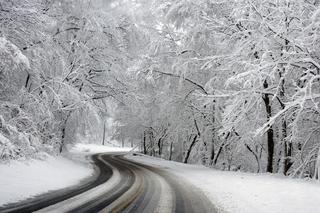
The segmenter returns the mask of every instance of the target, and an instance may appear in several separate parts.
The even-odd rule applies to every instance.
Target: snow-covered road
[[[101,146],[79,144],[72,149],[70,153],[72,159],[81,160],[81,164],[63,161],[64,167],[60,163],[48,168],[47,162],[41,162],[47,164],[37,168],[37,163],[30,163],[34,181],[30,181],[30,177],[24,177],[25,183],[20,179],[15,179],[18,174],[14,168],[11,172],[3,170],[12,175],[7,177],[7,186],[1,185],[1,198],[3,202],[14,198],[9,190],[21,188],[27,190],[33,186],[33,190],[21,192],[25,197],[28,193],[40,194],[45,192],[54,184],[45,186],[46,182],[54,181],[58,174],[48,173],[45,177],[38,177],[40,184],[36,182],[38,172],[50,169],[58,173],[57,169],[61,170],[60,176],[65,175],[68,181],[67,173],[62,170],[67,169],[75,175],[79,175],[81,170],[85,169],[86,173],[70,182],[64,191],[68,191],[73,186],[76,192],[70,196],[62,197],[59,190],[57,195],[62,199],[53,199],[48,207],[43,209],[46,205],[40,207],[40,212],[90,212],[95,212],[99,211],[108,212],[115,209],[127,212],[220,212],[260,213],[273,212],[279,213],[304,212],[320,212],[320,186],[318,182],[308,180],[296,180],[274,175],[219,171],[198,165],[188,165],[133,153],[126,149],[113,148]],[[94,155],[93,160],[104,175],[94,186],[89,184],[99,176],[94,176],[92,167],[88,166],[89,160],[82,156]],[[44,194],[33,199],[36,204],[38,198],[47,198]],[[95,155],[101,151],[109,154]],[[119,152],[126,152],[125,159]],[[60,181],[56,185],[64,188]],[[55,159],[48,158],[49,163]],[[83,181],[79,186],[79,180]],[[42,187],[37,186],[42,183]],[[83,186],[87,183],[87,188]],[[71,165],[72,169],[67,167]],[[12,177],[11,182],[8,180]],[[60,168],[55,168],[60,165]]]
[[[194,191],[192,187],[168,173],[161,170],[131,161],[122,157],[123,154],[117,153],[106,153],[102,154],[93,155],[94,161],[101,171],[99,177],[103,174],[104,180],[98,185],[94,185],[85,191],[77,193],[70,197],[59,193],[44,197],[24,203],[11,206],[7,208],[0,209],[0,211],[7,212],[37,212],[41,213],[56,212],[75,212],[79,213],[84,212],[138,212],[145,213],[156,212],[160,213],[175,212],[217,212],[208,199],[200,192]],[[59,199],[62,195],[63,200]]]

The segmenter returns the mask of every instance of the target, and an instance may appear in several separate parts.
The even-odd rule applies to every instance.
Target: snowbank
[[[262,175],[237,172],[218,171],[197,165],[188,165],[180,163],[167,161],[146,156],[136,156],[128,155],[127,158],[149,165],[162,168],[183,178],[203,191],[207,196],[221,211],[225,211],[233,213],[281,213],[304,212],[320,212],[320,184],[316,182],[292,179],[273,175],[263,174]]]
[[[131,150],[131,148],[125,148],[113,147],[90,144],[77,144],[71,147],[69,153],[65,153],[66,157],[55,157],[49,156],[44,160],[30,160],[27,162],[15,161],[11,161],[10,164],[0,164],[0,206],[7,203],[15,202],[47,192],[51,190],[56,190],[78,184],[82,180],[91,176],[94,171],[87,156],[95,153],[112,152],[127,152]]]
[[[7,203],[20,201],[33,196],[53,190],[61,189],[78,183],[83,179],[88,177],[93,174],[93,169],[89,164],[77,163],[64,157],[49,157],[44,160],[31,160],[26,163],[22,162],[14,161],[9,164],[4,164],[0,165],[0,205]]]

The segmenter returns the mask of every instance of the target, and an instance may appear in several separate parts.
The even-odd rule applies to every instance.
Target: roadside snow
[[[14,161],[10,162],[10,164],[0,164],[0,206],[9,203],[16,202],[53,190],[62,189],[79,183],[86,178],[92,176],[94,171],[90,160],[87,156],[91,154],[107,152],[128,152],[132,148],[125,148],[113,147],[90,144],[77,144],[71,147],[69,152],[65,153],[65,157],[61,156],[57,157],[48,156],[45,160],[30,160],[26,162]]]
[[[308,181],[285,178],[280,176],[265,174],[253,174],[238,172],[219,171],[202,166],[196,165],[188,165],[180,163],[158,159],[146,156],[139,156],[127,155],[127,158],[138,162],[164,169],[184,179],[198,188],[212,201],[221,212],[240,213],[283,213],[304,212],[313,213],[320,212],[320,184],[313,181]]]
[[[92,175],[93,173],[93,169],[89,163],[86,164],[82,163],[77,163],[64,157],[53,157],[49,156],[44,160],[31,160],[27,162],[20,162],[16,161],[9,164],[4,164],[0,165],[0,206],[4,204],[19,201],[53,190],[61,189],[78,183],[83,179]]]

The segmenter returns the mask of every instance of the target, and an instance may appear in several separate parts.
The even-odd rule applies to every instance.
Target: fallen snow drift
[[[136,156],[128,155],[127,158],[166,170],[184,179],[198,188],[223,212],[240,213],[283,213],[304,212],[313,213],[320,212],[320,184],[317,182],[292,179],[273,175],[263,174],[253,174],[237,172],[219,171],[202,166],[196,165],[188,165],[180,163],[163,160],[146,156]]]

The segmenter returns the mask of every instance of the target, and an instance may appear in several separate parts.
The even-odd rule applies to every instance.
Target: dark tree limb
[[[206,95],[208,95],[207,91],[205,90],[203,86],[196,82],[195,82],[192,80],[188,78],[182,78],[186,81],[192,84],[198,88],[200,89],[200,91]],[[177,78],[181,78],[181,76],[176,74],[163,72],[161,71],[153,70],[153,72],[159,73],[165,75]]]

